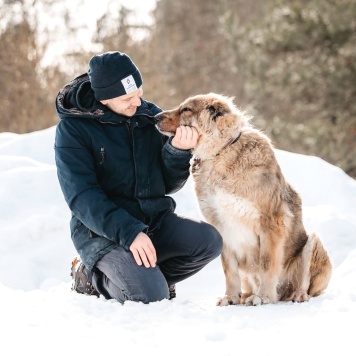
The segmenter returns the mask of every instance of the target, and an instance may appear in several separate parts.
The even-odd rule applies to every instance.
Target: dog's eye
[[[217,108],[212,105],[208,107],[209,113],[210,111],[211,119],[215,122],[218,117],[223,115],[222,112],[220,112]]]
[[[211,115],[215,115],[214,114],[216,115],[218,111],[213,105],[212,105],[208,107],[208,109]]]
[[[181,111],[182,113],[185,112],[191,112],[191,109],[186,107],[187,108],[183,108]]]

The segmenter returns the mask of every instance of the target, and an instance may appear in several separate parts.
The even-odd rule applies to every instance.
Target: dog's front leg
[[[246,299],[246,305],[259,305],[263,304],[276,303],[278,300],[277,288],[282,269],[283,253],[283,237],[269,233],[269,234],[260,234],[260,284],[257,293],[252,295]]]
[[[225,275],[226,285],[226,291],[224,296],[218,299],[217,306],[223,306],[241,304],[241,280],[238,267],[238,262],[235,254],[224,247],[221,255],[223,270]]]
[[[299,259],[299,263],[296,264],[297,268],[295,272],[295,281],[294,285],[295,289],[292,293],[289,299],[295,302],[304,302],[309,300],[310,296],[308,295],[308,291],[310,283],[310,272],[312,252],[314,245],[314,235],[309,238],[304,246],[303,251]]]

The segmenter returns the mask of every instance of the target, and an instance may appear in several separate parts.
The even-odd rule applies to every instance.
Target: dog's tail
[[[332,271],[332,264],[327,251],[323,245],[319,237],[315,232],[309,235],[308,245],[310,240],[311,247],[310,264],[310,283],[308,293],[312,297],[320,295],[327,287],[329,283],[331,277]]]

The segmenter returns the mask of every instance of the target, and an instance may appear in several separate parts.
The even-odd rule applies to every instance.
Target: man
[[[91,57],[88,72],[76,78],[60,90],[56,99],[56,109],[60,121],[56,129],[55,152],[58,179],[66,201],[72,213],[70,225],[72,240],[80,258],[72,262],[73,289],[79,293],[101,295],[108,299],[115,299],[122,303],[128,300],[147,303],[175,297],[175,284],[195,274],[221,253],[222,241],[220,234],[209,224],[179,216],[174,213],[176,203],[169,195],[182,188],[189,176],[190,150],[197,144],[198,132],[190,127],[180,127],[175,136],[171,138],[161,135],[155,127],[154,116],[161,111],[156,105],[142,99],[143,91],[141,73],[127,54],[118,52],[109,52]]]

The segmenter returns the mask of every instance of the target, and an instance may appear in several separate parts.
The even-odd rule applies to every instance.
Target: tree
[[[356,53],[354,44],[356,39],[356,2],[352,0],[312,0],[308,1],[276,1],[267,11],[265,21],[259,24],[254,23],[244,35],[249,41],[242,51],[234,53],[236,57],[246,59],[244,63],[247,95],[259,116],[258,122],[272,137],[277,147],[305,154],[317,155],[342,168],[350,175],[356,177]],[[240,35],[235,40],[243,41]]]
[[[141,70],[144,80],[145,98],[153,101],[164,109],[172,108],[191,95],[214,92],[234,97],[238,106],[251,112],[255,117],[253,122],[271,136],[277,148],[307,154],[314,154],[344,169],[350,175],[356,178],[356,59],[355,43],[356,29],[356,0],[274,0],[254,1],[234,0],[181,2],[172,0],[158,0],[153,25],[134,23],[128,20],[133,11],[120,7],[117,12],[109,9],[99,20],[93,41],[94,52],[117,50],[128,53]],[[49,0],[4,0],[0,17],[0,106],[1,114],[0,127],[3,131],[26,132],[47,127],[57,122],[53,102],[58,89],[75,75],[85,72],[93,50],[83,51],[79,43],[72,46],[60,57],[61,61],[43,68],[42,61],[50,36],[40,43],[36,9],[39,3],[58,15],[58,2]],[[69,39],[77,38],[76,34],[80,29],[76,20],[67,10],[60,7]]]
[[[56,122],[53,104],[53,97],[48,89],[46,78],[42,76],[43,72],[40,65],[45,48],[39,45],[36,28],[37,24],[36,19],[31,10],[36,1],[30,3],[20,0],[18,1],[5,1],[2,7],[1,19],[3,27],[0,33],[0,113],[1,117],[0,124],[0,130],[22,133],[45,128]],[[54,75],[58,72],[53,69],[48,74]]]
[[[144,69],[149,87],[145,86],[145,90],[149,92],[151,98],[165,108],[169,108],[178,104],[188,96],[213,91],[223,94],[238,93],[240,87],[237,73],[234,67],[232,52],[227,39],[222,31],[221,19],[226,10],[221,2],[205,1],[181,2],[170,0],[162,0],[157,3],[157,7],[154,14],[155,24],[149,44],[149,52],[146,56],[147,60]]]

